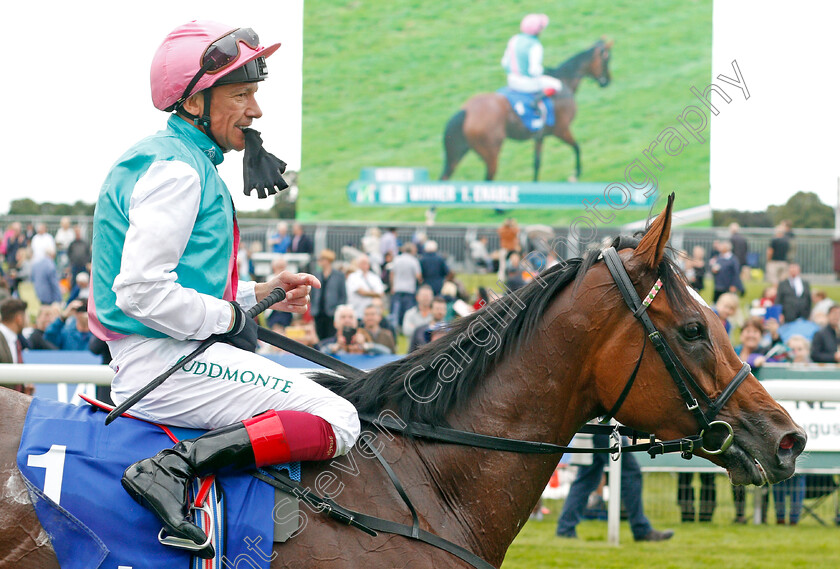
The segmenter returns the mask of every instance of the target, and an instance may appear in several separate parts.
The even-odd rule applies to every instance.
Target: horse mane
[[[468,400],[476,384],[489,374],[501,361],[532,339],[540,319],[554,298],[568,285],[576,280],[580,284],[587,270],[599,260],[600,250],[591,250],[584,257],[566,260],[539,274],[539,282],[536,278],[515,292],[510,292],[470,315],[451,322],[444,336],[399,359],[376,368],[357,378],[346,378],[327,372],[316,372],[312,378],[353,404],[360,413],[378,413],[386,407],[396,410],[402,420],[446,426],[446,416],[451,410],[461,408]],[[694,305],[679,269],[667,256],[658,269],[669,300],[680,306]],[[498,349],[491,354],[485,341],[483,347],[469,338],[489,336],[486,326],[492,326],[501,339]],[[615,248],[635,248],[640,240],[634,237],[621,237],[612,241]],[[442,380],[442,368],[448,363],[452,372],[458,364],[461,368],[454,377]],[[438,393],[429,402],[410,395],[405,384],[409,377],[412,391],[422,397]],[[502,318],[505,325],[500,325],[498,318]]]
[[[580,76],[580,69],[583,63],[591,59],[596,48],[606,46],[605,40],[598,40],[593,46],[571,57],[567,60],[556,67],[552,68],[546,68],[544,71],[545,74],[558,79],[567,78],[572,78]]]

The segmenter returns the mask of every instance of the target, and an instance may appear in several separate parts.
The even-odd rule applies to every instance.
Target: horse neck
[[[579,53],[557,67],[551,75],[562,81],[562,82],[572,93],[576,93],[582,79],[587,75],[589,67],[591,63],[591,57],[585,57],[583,56],[593,50],[592,49]],[[570,71],[559,71],[574,62],[578,63],[572,67]]]
[[[574,325],[575,315],[570,305],[560,306],[555,302],[543,318],[531,341],[501,363],[481,382],[466,407],[449,418],[454,428],[508,438],[567,444],[577,430],[594,412],[593,382],[586,382],[587,350],[594,343],[585,341],[586,326]],[[462,525],[471,549],[492,563],[501,563],[505,552],[525,522],[560,459],[560,455],[533,455],[477,449],[451,445],[434,445],[422,451],[424,463],[435,465],[433,476],[445,495],[443,501],[454,510],[453,515]]]

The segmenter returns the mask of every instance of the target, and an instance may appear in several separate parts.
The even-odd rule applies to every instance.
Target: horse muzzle
[[[734,443],[714,461],[725,467],[734,485],[754,484],[759,486],[767,483],[774,484],[786,479],[794,474],[796,460],[805,448],[807,438],[802,428],[794,424],[794,429],[786,432],[781,430],[765,435],[773,441],[772,446],[761,440],[749,434],[736,435]]]

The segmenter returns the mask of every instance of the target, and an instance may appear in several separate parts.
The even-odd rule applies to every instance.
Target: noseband
[[[611,247],[602,251],[602,256],[625,302],[633,314],[642,324],[646,332],[645,342],[635,368],[617,401],[608,414],[609,418],[617,413],[634,382],[642,360],[648,338],[656,349],[664,363],[689,411],[693,414],[700,427],[699,435],[685,438],[693,442],[682,453],[688,458],[698,448],[707,454],[714,455],[724,453],[734,441],[733,429],[728,422],[715,419],[721,409],[745,379],[750,375],[751,369],[747,363],[743,363],[742,367],[717,398],[713,399],[706,394],[680,360],[651,320],[646,311],[662,287],[662,281],[658,279],[643,302],[640,298],[615,248]],[[723,441],[716,445],[707,439],[714,431],[723,435]],[[706,408],[705,412],[691,390],[702,400]]]

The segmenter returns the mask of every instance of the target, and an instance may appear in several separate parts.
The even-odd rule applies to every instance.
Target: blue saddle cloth
[[[535,103],[538,96],[543,97],[542,93],[526,93],[514,90],[508,87],[503,87],[496,92],[505,96],[525,127],[532,132],[536,132],[540,130],[545,126],[552,127],[555,122],[553,100],[549,97],[545,97],[542,101],[546,106],[546,118],[544,123]]]
[[[49,536],[62,569],[117,569],[122,566],[134,569],[189,568],[191,558],[188,552],[159,544],[156,537],[162,525],[153,514],[135,502],[121,486],[120,479],[127,466],[173,445],[172,440],[160,427],[140,420],[121,418],[106,427],[104,421],[106,414],[91,406],[76,406],[38,398],[34,398],[29,408],[17,457],[18,468],[23,475],[39,520]],[[226,557],[228,561],[249,560],[236,565],[268,569],[272,552],[274,488],[246,474],[234,474],[217,478],[227,503],[226,526]],[[180,440],[200,435],[203,431],[179,429],[176,435]]]

